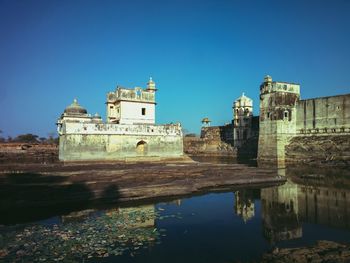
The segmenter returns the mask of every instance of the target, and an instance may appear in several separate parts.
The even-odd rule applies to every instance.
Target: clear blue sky
[[[181,122],[187,130],[198,133],[201,119],[207,116],[213,121],[212,125],[220,125],[232,120],[232,103],[243,91],[254,100],[254,112],[258,115],[259,86],[265,74],[269,74],[276,80],[301,83],[302,98],[350,93],[350,1],[331,0],[303,1],[289,0],[278,1],[242,0],[238,1],[202,0],[172,0],[78,1],[0,0],[0,128],[7,137],[29,132],[45,136],[56,129],[55,122],[64,109],[75,97],[91,113],[98,112],[105,117],[105,97],[107,92],[114,90],[116,84],[129,87],[145,86],[149,76],[153,77],[159,89],[157,96],[157,123]]]

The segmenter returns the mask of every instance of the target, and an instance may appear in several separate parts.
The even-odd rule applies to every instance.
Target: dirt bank
[[[161,197],[192,194],[211,189],[219,190],[225,187],[268,185],[281,183],[286,180],[277,176],[275,170],[260,169],[239,164],[216,164],[178,161],[176,162],[132,163],[121,163],[69,164],[43,165],[3,166],[0,175],[0,208],[4,210],[16,207],[41,206],[78,202],[87,202],[100,199],[107,199],[114,202],[123,201],[130,201]]]

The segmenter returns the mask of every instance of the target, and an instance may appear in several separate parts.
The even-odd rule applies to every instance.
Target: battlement
[[[162,136],[182,136],[182,131],[180,124],[152,125],[153,124],[116,124],[94,123],[87,123],[71,122],[67,121],[60,126],[58,131],[60,135],[70,134],[93,135],[101,134],[102,135],[133,135]]]
[[[143,89],[139,87],[135,87],[134,89],[123,88],[118,86],[115,91],[116,92],[109,92],[107,95],[107,103],[115,103],[121,101],[130,101],[139,102],[156,103],[155,100],[155,93],[152,91],[143,90]]]
[[[300,85],[296,83],[274,81],[272,81],[272,79],[270,76],[266,76],[264,79],[264,81],[260,86],[260,92],[261,96],[263,94],[278,92],[282,92],[291,93],[300,94]]]

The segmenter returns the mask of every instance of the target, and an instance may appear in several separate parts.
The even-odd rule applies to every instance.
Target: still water
[[[223,193],[209,193],[202,195],[132,207],[114,207],[106,209],[90,209],[57,216],[38,221],[21,224],[1,226],[0,261],[11,262],[53,261],[53,259],[66,262],[237,262],[258,261],[264,253],[269,252],[276,247],[297,247],[314,244],[318,240],[327,240],[350,244],[350,191],[344,185],[336,186],[312,181],[296,181],[289,177],[285,185],[256,189],[236,189]]]

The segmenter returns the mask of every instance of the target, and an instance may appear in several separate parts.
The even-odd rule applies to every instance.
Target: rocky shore
[[[335,242],[329,241],[324,241],[322,240],[317,242],[314,246],[307,247],[291,248],[276,249],[271,253],[264,255],[261,262],[264,263],[274,263],[281,262],[292,263],[290,262],[300,263],[315,262],[313,263],[334,262],[350,262],[350,245],[340,244]]]

